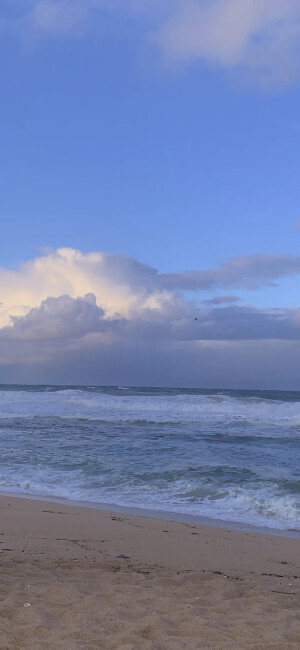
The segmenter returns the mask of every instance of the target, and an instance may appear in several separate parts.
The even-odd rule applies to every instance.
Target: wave
[[[186,513],[280,528],[299,527],[299,470],[296,446],[300,429],[300,394],[289,395],[231,391],[191,391],[102,387],[70,387],[35,387],[0,390],[0,490],[94,502]]]
[[[167,394],[163,391],[158,395],[143,395],[132,394],[131,389],[125,389],[116,394],[76,388],[65,388],[58,391],[31,392],[26,390],[12,391],[0,391],[0,418],[28,417],[37,412],[41,416],[52,416],[89,419],[111,422],[179,423],[223,422],[224,426],[267,424],[276,427],[286,426],[300,429],[300,402],[274,400],[250,396],[237,397],[221,394],[206,395],[198,394]]]
[[[177,482],[168,492],[160,493],[152,489],[145,489],[138,492],[128,488],[122,491],[115,486],[110,489],[92,489],[70,480],[70,476],[64,481],[58,483],[49,477],[44,477],[44,481],[38,481],[33,476],[17,481],[12,478],[0,482],[0,492],[11,492],[47,498],[61,498],[81,502],[114,504],[123,507],[129,507],[186,514],[202,517],[207,517],[224,521],[249,524],[282,530],[300,527],[300,503],[294,495],[275,495],[270,491],[233,488],[224,491],[217,491],[211,496],[206,496],[204,490],[196,497],[194,492],[186,482]]]

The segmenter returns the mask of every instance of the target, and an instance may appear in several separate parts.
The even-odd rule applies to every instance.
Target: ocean
[[[136,388],[116,387],[5,386],[0,387],[0,492],[68,499],[78,501],[166,511],[285,530],[300,529],[300,392]]]

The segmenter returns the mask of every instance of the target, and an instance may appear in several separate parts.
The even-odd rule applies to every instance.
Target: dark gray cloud
[[[141,386],[181,386],[211,388],[283,389],[290,390],[300,390],[300,346],[298,342],[268,340],[247,342],[243,341],[218,344],[200,344],[196,342],[175,343],[168,341],[155,341],[149,346],[145,346],[142,341],[118,341],[108,345],[100,344],[96,346],[92,345],[80,350],[67,350],[51,360],[36,360],[28,356],[26,364],[16,363],[3,364],[0,368],[0,383],[36,383]]]
[[[139,317],[127,322],[123,332],[124,336],[138,340],[143,340],[149,344],[152,340],[191,341],[229,341],[273,339],[300,341],[300,310],[295,309],[279,310],[281,309],[261,310],[251,307],[229,306],[228,307],[198,308],[188,305],[186,309],[179,309],[158,314],[154,317],[150,314],[143,314]]]
[[[205,310],[200,310],[194,320],[184,319],[173,323],[171,332],[173,337],[178,340],[226,341],[274,339],[289,340],[300,340],[300,310],[272,310],[264,311],[249,307],[230,306],[225,308],[216,308]]]
[[[249,307],[234,306],[200,309],[175,297],[173,302],[169,300],[162,310],[145,310],[131,319],[109,319],[102,308],[97,306],[93,295],[75,299],[65,296],[55,299],[49,298],[25,317],[14,319],[13,326],[0,329],[0,382],[66,383],[197,386],[300,388],[299,368],[300,358],[300,310],[276,310],[264,311]]]

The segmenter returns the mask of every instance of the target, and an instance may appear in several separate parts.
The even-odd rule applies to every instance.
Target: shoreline
[[[212,570],[216,568],[224,573],[228,570],[245,573],[267,571],[267,567],[273,565],[273,573],[281,574],[283,565],[297,568],[300,579],[300,546],[298,538],[263,533],[256,531],[244,531],[201,523],[175,521],[170,519],[146,517],[109,507],[104,509],[87,507],[57,500],[35,499],[0,495],[1,531],[0,556],[5,552],[25,553],[28,548],[32,556],[35,547],[38,554],[43,539],[46,545],[48,554],[61,557],[68,556],[69,546],[60,542],[88,537],[94,549],[102,555],[104,548],[107,557],[114,561],[119,554],[132,558],[135,563],[152,564],[157,562],[167,567],[192,570],[197,570],[200,562],[205,569]],[[291,575],[296,573],[296,569],[291,570]],[[50,554],[49,544],[53,546]]]
[[[68,506],[73,506],[115,513],[173,522],[192,524],[199,526],[206,526],[219,529],[229,529],[233,531],[256,533],[263,535],[269,535],[300,540],[300,529],[282,529],[257,525],[249,523],[218,519],[216,518],[166,510],[161,510],[131,506],[125,506],[114,503],[81,501],[59,497],[40,495],[36,495],[25,493],[18,493],[7,491],[0,491],[0,497],[8,497],[43,502],[62,504]]]
[[[269,650],[297,650],[300,645],[299,609],[300,597],[300,545],[297,539],[145,517],[51,501],[0,495],[0,557],[1,573],[0,596],[0,647],[6,650],[120,650]]]

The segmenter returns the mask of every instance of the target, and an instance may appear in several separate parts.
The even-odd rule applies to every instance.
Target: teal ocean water
[[[0,491],[62,498],[184,513],[287,530],[300,527],[300,392],[286,392],[131,388],[117,387],[0,386]]]

